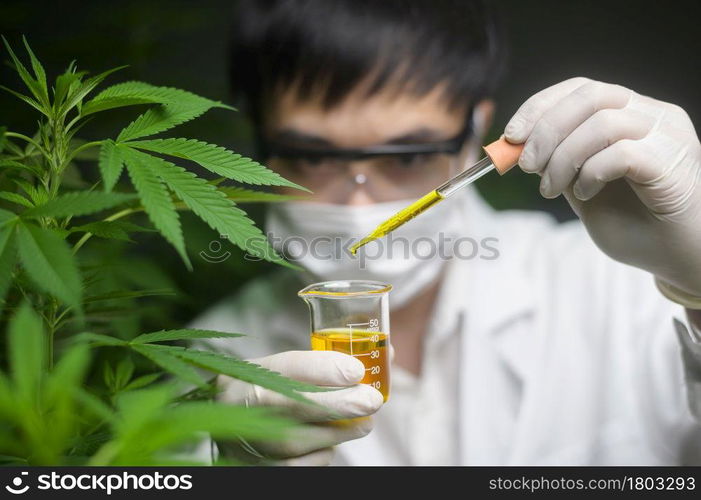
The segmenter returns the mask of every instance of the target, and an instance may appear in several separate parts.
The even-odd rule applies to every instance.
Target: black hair
[[[421,96],[443,84],[448,105],[467,106],[493,93],[503,69],[504,53],[502,32],[491,3],[479,0],[239,0],[232,33],[229,62],[232,88],[237,99],[248,111],[257,127],[260,127],[265,102],[279,90],[293,88],[300,99],[319,96],[324,106],[331,109],[360,84],[368,81],[367,96],[372,95],[392,84]]]

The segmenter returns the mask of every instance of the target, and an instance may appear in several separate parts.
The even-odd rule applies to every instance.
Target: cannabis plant
[[[301,392],[321,389],[297,382],[242,360],[181,345],[197,339],[241,336],[233,333],[186,329],[149,332],[127,338],[114,332],[110,317],[133,314],[134,300],[158,291],[105,287],[107,273],[87,252],[97,240],[130,241],[135,232],[158,232],[181,257],[185,268],[192,269],[178,212],[189,211],[251,256],[289,266],[269,245],[262,233],[235,202],[276,199],[277,195],[244,188],[239,184],[299,187],[252,160],[218,146],[194,139],[154,137],[215,108],[232,110],[226,105],[180,89],[130,81],[95,91],[119,67],[91,77],[73,63],[49,85],[44,68],[24,39],[28,62],[26,67],[3,37],[9,59],[27,90],[3,89],[25,102],[39,116],[36,132],[27,134],[0,128],[0,310],[7,355],[0,371],[0,457],[2,463],[111,465],[183,463],[182,446],[208,434],[217,439],[277,439],[295,423],[270,411],[219,404],[213,399],[215,374],[225,374],[308,402]],[[95,115],[122,107],[141,107],[142,112],[113,138],[86,142],[75,136]],[[90,151],[99,152],[96,162],[75,166]],[[203,178],[187,168],[195,167],[211,174]],[[80,175],[82,189],[68,189],[75,184],[75,175]]]

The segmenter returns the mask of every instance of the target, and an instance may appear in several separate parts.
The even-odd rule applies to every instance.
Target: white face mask
[[[449,198],[399,228],[383,239],[370,243],[359,250],[357,256],[352,256],[349,251],[350,246],[371,232],[382,222],[415,200],[406,200],[357,206],[304,202],[289,202],[271,205],[268,211],[265,227],[272,246],[291,260],[301,266],[310,274],[309,279],[316,281],[351,279],[375,280],[391,284],[390,304],[394,308],[404,305],[437,279],[449,258],[452,245],[446,243],[454,240],[460,232],[460,220],[457,203]]]

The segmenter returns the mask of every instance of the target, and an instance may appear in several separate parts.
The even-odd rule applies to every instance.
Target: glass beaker
[[[332,350],[348,354],[355,357],[363,363],[366,371],[361,383],[370,385],[381,392],[386,403],[390,392],[389,356],[390,336],[388,295],[393,286],[381,282],[358,280],[340,280],[311,284],[297,293],[309,305],[311,321],[311,350]]]

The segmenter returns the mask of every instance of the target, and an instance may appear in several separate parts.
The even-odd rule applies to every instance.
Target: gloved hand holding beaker
[[[249,361],[293,379],[321,386],[343,387],[339,390],[304,394],[319,406],[302,403],[261,387],[222,375],[218,376],[218,385],[222,390],[218,397],[219,401],[248,406],[273,406],[281,409],[295,419],[312,424],[294,431],[282,441],[249,443],[244,441],[220,443],[220,451],[239,460],[254,462],[264,461],[282,465],[329,465],[333,454],[332,447],[343,442],[363,437],[373,429],[370,416],[383,405],[383,395],[371,386],[359,383],[365,375],[365,368],[362,362],[352,356],[332,351],[289,351]]]

